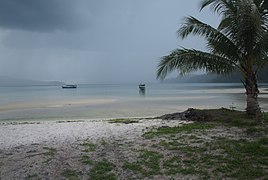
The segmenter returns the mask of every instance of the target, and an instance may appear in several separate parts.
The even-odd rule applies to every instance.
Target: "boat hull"
[[[77,85],[65,85],[61,87],[67,89],[72,89],[77,88]]]

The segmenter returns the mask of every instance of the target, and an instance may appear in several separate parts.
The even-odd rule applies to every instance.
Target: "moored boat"
[[[145,89],[145,84],[139,84],[139,89]]]
[[[77,88],[77,85],[63,85],[62,88]]]

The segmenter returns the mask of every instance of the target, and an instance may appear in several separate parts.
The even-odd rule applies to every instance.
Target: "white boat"
[[[77,85],[63,85],[62,88],[77,88]]]

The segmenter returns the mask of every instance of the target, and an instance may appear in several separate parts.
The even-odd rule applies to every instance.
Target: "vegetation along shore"
[[[0,179],[208,179],[223,178],[246,179],[263,179],[268,178],[268,113],[263,113],[264,125],[258,125],[252,117],[247,116],[245,112],[235,111],[226,109],[204,110],[190,109],[186,112],[167,115],[150,119],[115,119],[103,121],[68,121],[29,123],[1,123],[0,128],[1,138],[6,140],[1,142],[0,147],[1,170]]]

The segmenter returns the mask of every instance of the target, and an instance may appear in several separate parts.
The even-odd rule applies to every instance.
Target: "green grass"
[[[163,151],[167,154],[169,154],[168,158],[162,159],[160,161],[161,166],[160,173],[170,177],[177,174],[186,175],[193,175],[193,176],[205,179],[214,179],[220,177],[224,178],[247,179],[263,179],[268,178],[268,142],[267,113],[264,113],[264,120],[265,124],[262,126],[256,124],[254,118],[246,116],[244,112],[233,111],[224,109],[219,110],[198,110],[201,114],[205,113],[206,117],[210,117],[209,122],[194,122],[196,123],[175,127],[164,127],[152,130],[148,132],[144,133],[143,137],[156,139],[161,138],[163,139],[159,142],[155,141],[150,147],[155,149],[160,152]],[[202,139],[202,134],[210,133],[203,130],[219,127],[217,126],[227,127],[236,127],[242,129],[244,139],[237,140],[225,138],[220,138],[220,135],[216,136],[208,141],[206,139]],[[129,169],[133,169],[133,171],[141,172],[145,170],[139,161],[127,164]],[[198,131],[199,137],[193,134]],[[150,175],[155,175],[160,174],[154,172]]]
[[[195,130],[202,130],[211,129],[215,127],[215,125],[210,123],[203,123],[195,122],[197,123],[192,123],[181,126],[171,127],[162,127],[155,129],[152,130],[143,134],[143,137],[148,138],[152,138],[156,136],[167,135],[173,134],[177,134],[181,132],[191,133],[192,132]]]
[[[62,176],[69,180],[79,180],[78,173],[76,171],[68,169],[65,169],[61,174]]]
[[[267,139],[261,141],[255,142],[248,142],[243,140],[239,141],[223,140],[217,140],[215,144],[211,144],[207,149],[214,149],[214,152],[206,153],[209,151],[201,151],[196,149],[196,147],[192,147],[188,146],[184,151],[178,150],[178,156],[174,156],[163,162],[163,168],[164,174],[169,175],[179,174],[186,175],[194,175],[205,178],[212,179],[216,178],[220,176],[224,178],[248,179],[263,178],[267,173],[267,165],[268,160],[267,151],[267,146],[262,145],[267,143]],[[222,152],[216,155],[216,151]]]
[[[235,111],[223,109],[217,110],[197,110],[197,119],[194,123],[176,127],[163,127],[151,130],[143,134],[143,137],[151,140],[150,151],[156,154],[161,154],[160,152],[165,152],[165,156],[155,156],[147,152],[137,157],[137,161],[133,162],[125,162],[124,167],[131,170],[136,173],[144,175],[140,177],[152,177],[161,174],[167,177],[172,177],[177,175],[193,177],[197,177],[200,179],[226,179],[230,178],[239,179],[268,179],[268,113],[264,113],[264,125],[261,126],[256,124],[254,118],[248,116],[243,112]],[[214,127],[223,128],[236,127],[237,130],[240,129],[242,139],[228,139],[228,137],[221,137],[221,134],[215,134],[212,139],[201,138],[212,132],[205,130],[216,128]],[[198,137],[194,134],[198,132]],[[150,163],[154,162],[154,166]],[[159,143],[159,138],[161,138]]]
[[[115,167],[113,164],[105,160],[104,161],[96,162],[91,170],[90,169],[89,175],[90,179],[99,180],[115,180],[117,179],[116,175],[112,172]]]
[[[91,140],[87,140],[85,141],[79,145],[84,147],[84,150],[82,151],[87,152],[94,152],[96,149],[96,144],[95,144],[91,142],[89,141]]]
[[[203,179],[268,179],[268,118],[268,113],[264,113],[264,120],[265,124],[261,126],[256,124],[253,117],[249,117],[243,112],[236,111],[225,109],[220,109],[216,110],[196,110],[198,114],[196,122],[176,127],[162,127],[145,132],[143,135],[146,141],[150,140],[150,144],[141,143],[140,148],[145,150],[139,151],[135,161],[130,162],[125,159],[123,167],[124,171],[131,171],[133,175],[128,178],[141,179],[153,179],[158,175],[166,177],[185,177]],[[241,133],[241,139],[235,139],[240,135],[235,135],[236,138],[232,138],[232,136],[226,136],[219,134],[208,134],[215,131],[206,131],[215,128],[226,128],[227,134],[231,127],[236,127],[233,129]],[[206,138],[207,135],[212,138]]]
[[[250,126],[252,127],[247,127],[246,130],[247,135],[254,136],[261,136],[268,135],[268,128],[264,126]]]
[[[160,141],[159,145],[164,147],[169,150],[176,150],[181,146],[185,144],[180,142],[176,140],[169,141],[163,140],[161,141]]]
[[[146,170],[143,168],[141,163],[136,161],[137,162],[130,162],[132,163],[125,161],[124,164],[123,168],[126,169],[128,169],[134,172],[135,173],[147,174]]]
[[[140,152],[140,156],[139,156],[137,161],[131,163],[129,162],[125,162],[124,164],[124,168],[127,169],[131,170],[136,173],[138,173],[146,177],[151,177],[151,176],[159,174],[160,170],[161,172],[160,165],[160,161],[162,157],[163,159],[163,155],[158,152],[154,151],[143,150]]]
[[[180,174],[193,174],[199,177],[206,177],[215,178],[220,175],[224,177],[230,177],[240,179],[251,179],[260,178],[264,177],[267,173],[268,159],[268,138],[261,138],[257,140],[253,141],[243,140],[245,139],[237,140],[231,140],[223,138],[220,138],[214,141],[216,142],[209,143],[205,143],[203,147],[196,147],[186,146],[178,148],[177,154],[181,156],[175,156],[171,158],[164,162],[163,167],[167,175]]]
[[[139,121],[138,120],[130,119],[112,119],[107,122],[112,123],[121,123],[125,124],[138,123]]]
[[[44,150],[46,150],[48,151],[42,154],[49,156],[54,156],[56,152],[57,152],[55,148],[43,147]]]
[[[86,155],[82,155],[84,156],[81,156],[80,161],[81,163],[91,165],[93,164],[93,162],[90,158],[90,157]]]
[[[221,149],[225,155],[220,158],[222,162],[218,165],[217,170],[225,173],[227,177],[235,177],[239,179],[249,179],[260,178],[267,174],[267,170],[268,162],[268,153],[267,138],[263,138],[252,141],[243,139],[239,140],[219,139],[215,142],[216,149]],[[223,166],[219,165],[223,164]]]
[[[268,112],[263,112],[263,119],[265,123],[268,123]]]

